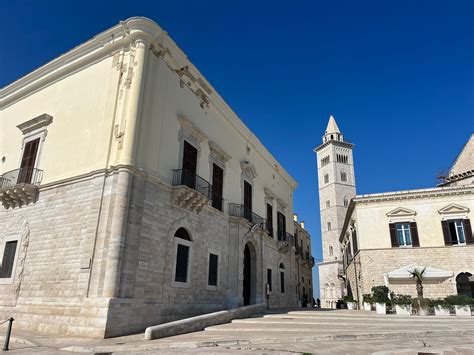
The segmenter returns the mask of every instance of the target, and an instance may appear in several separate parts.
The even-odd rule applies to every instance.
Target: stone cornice
[[[434,197],[451,195],[470,194],[474,194],[474,186],[456,186],[454,187],[441,187],[425,189],[411,190],[392,192],[374,194],[358,195],[354,198],[355,203],[368,203],[386,201],[398,200],[413,199],[429,197]]]
[[[350,149],[354,147],[355,145],[352,143],[344,141],[330,140],[320,145],[313,150],[316,152],[317,152],[324,148],[325,147],[331,144],[345,148],[349,148]]]
[[[18,130],[19,128],[23,134],[26,134],[36,130],[42,127],[48,126],[52,121],[53,117],[45,113],[18,125],[17,126]]]
[[[211,156],[212,156],[216,159],[221,161],[224,163],[231,159],[231,156],[227,153],[216,143],[212,141],[209,141],[208,143],[210,150]]]

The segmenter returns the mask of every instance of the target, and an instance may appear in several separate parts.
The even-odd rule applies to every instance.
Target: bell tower
[[[323,261],[318,264],[320,286],[321,306],[325,308],[335,308],[337,300],[342,297],[344,289],[344,281],[338,277],[341,273],[343,262],[339,238],[343,225],[350,200],[356,195],[355,180],[352,149],[355,145],[345,140],[333,116],[331,115],[325,132],[322,138],[322,144],[315,148],[317,159],[318,179],[321,225],[322,247]]]

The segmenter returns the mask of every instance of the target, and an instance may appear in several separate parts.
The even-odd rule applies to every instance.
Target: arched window
[[[331,231],[331,222],[327,222],[327,230],[330,231]]]
[[[188,283],[189,266],[190,250],[192,243],[191,237],[187,231],[183,228],[180,228],[174,233],[176,250],[175,267],[175,274],[174,281],[177,283]]]
[[[333,256],[333,248],[331,244],[329,247],[329,256]]]
[[[347,196],[344,196],[343,201],[343,203],[344,207],[348,207],[348,200]]]
[[[330,136],[331,138],[332,141],[334,138],[334,136],[333,135]]]
[[[346,182],[347,180],[347,175],[344,169],[342,169],[340,173],[341,175],[341,181]]]
[[[456,279],[456,283],[457,291],[458,295],[462,295],[470,297],[474,297],[474,281],[471,281],[472,274],[468,272],[464,272],[457,275]]]
[[[280,263],[279,268],[281,269],[285,269],[285,267],[283,263]]]

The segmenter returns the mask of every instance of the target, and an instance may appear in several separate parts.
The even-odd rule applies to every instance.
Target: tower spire
[[[331,140],[343,141],[343,136],[339,128],[333,115],[330,115],[328,123],[325,131],[325,135],[323,137],[323,143],[324,143]]]

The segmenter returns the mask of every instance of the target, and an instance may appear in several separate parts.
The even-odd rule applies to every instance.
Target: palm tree
[[[416,280],[416,287],[418,299],[423,298],[423,285],[422,285],[424,278],[424,274],[426,270],[426,267],[421,270],[416,268],[415,268],[411,271],[409,271],[410,277]]]

